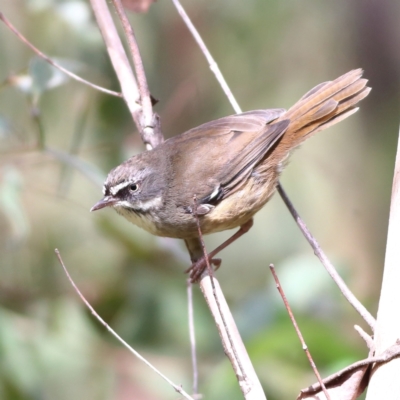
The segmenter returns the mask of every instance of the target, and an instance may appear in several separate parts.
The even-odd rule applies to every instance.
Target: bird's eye
[[[129,190],[132,192],[136,192],[139,188],[138,184],[134,183],[129,186]]]

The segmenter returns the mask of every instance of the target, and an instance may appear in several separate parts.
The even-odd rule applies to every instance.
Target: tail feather
[[[357,103],[367,96],[371,89],[366,86],[367,80],[361,78],[363,72],[360,68],[349,72],[333,81],[323,83],[315,87],[308,92],[291,108],[278,119],[276,121],[290,119],[290,124],[278,146],[282,146],[289,150],[297,146],[313,134],[329,127],[346,118],[358,110],[356,107]]]

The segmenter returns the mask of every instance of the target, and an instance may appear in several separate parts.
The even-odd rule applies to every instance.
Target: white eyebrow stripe
[[[128,181],[126,181],[110,188],[110,191],[113,196],[114,196],[122,189],[126,187],[132,183]]]

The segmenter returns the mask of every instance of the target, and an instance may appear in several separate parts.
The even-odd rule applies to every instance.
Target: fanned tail
[[[359,109],[356,106],[358,102],[365,98],[369,93],[371,88],[367,87],[367,80],[361,78],[363,73],[363,69],[357,69],[349,72],[334,80],[317,85],[307,93],[292,107],[278,119],[273,122],[289,119],[290,125],[278,145],[288,151],[296,147],[308,138],[314,134],[333,125],[354,113]]]

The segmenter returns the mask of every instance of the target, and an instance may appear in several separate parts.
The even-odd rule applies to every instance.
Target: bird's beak
[[[107,196],[105,197],[94,205],[90,210],[91,212],[94,211],[107,207],[112,206],[118,201],[110,196]]]

